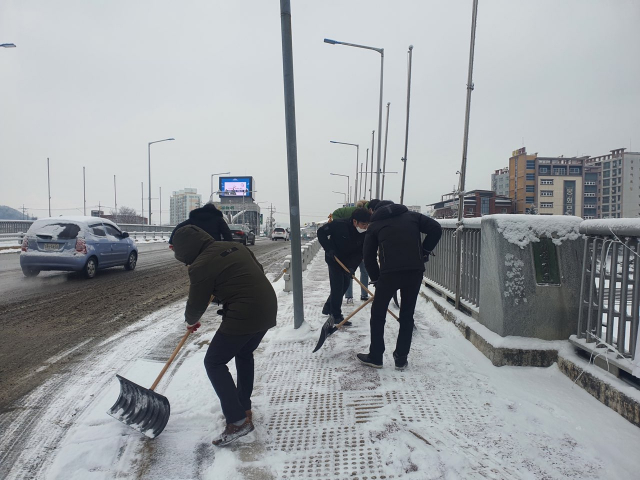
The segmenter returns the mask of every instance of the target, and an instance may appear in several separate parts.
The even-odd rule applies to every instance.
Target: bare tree
[[[135,224],[140,222],[140,217],[137,213],[136,210],[130,207],[123,206],[118,209],[117,214],[117,222],[124,224]],[[112,212],[112,215],[115,215],[115,212]]]

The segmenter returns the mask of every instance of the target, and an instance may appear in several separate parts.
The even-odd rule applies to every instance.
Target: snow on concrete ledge
[[[540,237],[552,238],[553,243],[559,246],[566,240],[575,240],[581,237],[579,230],[580,225],[584,219],[574,216],[505,214],[503,215],[491,215],[483,217],[485,219],[495,219],[498,230],[508,242],[523,248],[532,242],[539,242]]]

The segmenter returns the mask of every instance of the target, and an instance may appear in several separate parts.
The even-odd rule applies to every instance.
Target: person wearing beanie
[[[333,324],[341,322],[344,318],[341,309],[342,299],[348,287],[351,275],[362,261],[364,237],[370,220],[370,212],[365,208],[356,208],[348,219],[337,219],[322,226],[317,233],[318,239],[325,252],[325,260],[328,266],[331,292],[325,303],[322,311],[323,315],[330,315]],[[346,272],[336,261],[335,256],[350,270]],[[350,325],[349,321],[344,325]]]
[[[215,240],[233,241],[233,237],[221,211],[216,208],[212,203],[208,203],[203,206],[192,210],[189,214],[189,219],[177,225],[174,229],[169,239],[169,245],[173,244],[172,240],[175,232],[180,228],[187,225],[193,225],[197,226],[209,234]]]
[[[388,305],[394,294],[400,289],[401,295],[401,302],[399,319],[400,327],[393,356],[397,370],[402,370],[408,366],[408,356],[410,349],[414,324],[414,312],[425,269],[424,265],[441,238],[442,229],[437,221],[419,213],[409,211],[406,206],[395,204],[390,201],[382,201],[377,204],[365,237],[363,257],[368,273],[376,288],[370,318],[371,339],[369,353],[357,353],[357,359],[365,365],[376,368],[383,368],[384,338],[384,329]],[[421,234],[427,234],[423,242]]]
[[[332,217],[333,219],[346,218],[350,218],[351,215],[356,208],[361,207],[368,209],[371,214],[373,214],[373,210],[380,200],[376,199],[373,199],[369,201],[363,199],[357,202],[355,207],[343,207],[338,209],[333,212]],[[369,279],[363,260],[358,267],[360,271],[360,282],[364,285],[368,285]],[[353,279],[349,278],[348,287],[345,296],[347,304],[353,304]],[[365,301],[368,300],[368,293],[365,289],[361,287],[361,301]]]

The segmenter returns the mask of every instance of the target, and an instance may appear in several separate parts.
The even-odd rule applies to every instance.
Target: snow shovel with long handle
[[[334,255],[334,258],[339,265],[347,272],[348,272],[355,281],[369,294],[370,298],[374,296],[372,292],[368,290],[366,286],[359,281],[354,274],[350,272],[348,268],[336,257]],[[391,310],[387,308],[387,311],[398,321],[400,320],[399,319]]]
[[[344,325],[351,318],[363,308],[374,300],[371,296],[366,302],[362,304],[355,310],[338,324],[336,325],[331,325],[330,320],[327,320],[321,329],[320,337],[316,346],[312,353],[314,353],[321,348],[327,338],[334,333]]]
[[[168,399],[154,391],[161,379],[189,336],[192,331],[187,331],[149,390],[118,375],[116,376],[120,383],[120,394],[116,402],[107,413],[113,417],[150,438],[155,438],[164,430],[170,415],[170,405]]]

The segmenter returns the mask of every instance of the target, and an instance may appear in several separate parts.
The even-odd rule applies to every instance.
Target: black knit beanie
[[[353,212],[350,219],[354,219],[358,222],[369,223],[371,215],[367,209],[363,208],[356,208]]]

